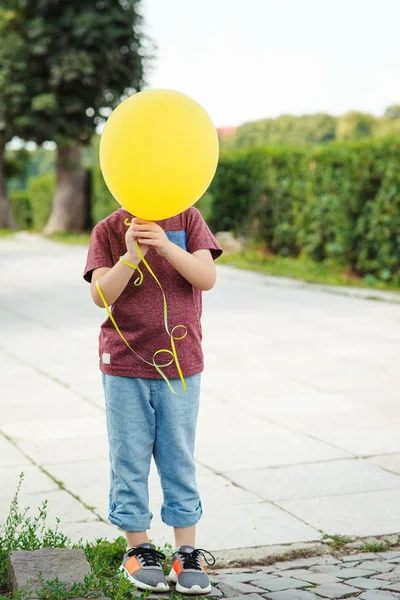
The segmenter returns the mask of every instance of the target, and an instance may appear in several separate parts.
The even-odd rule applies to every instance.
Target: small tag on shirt
[[[108,353],[104,353],[103,352],[102,357],[103,364],[109,365],[111,362],[111,355]]]

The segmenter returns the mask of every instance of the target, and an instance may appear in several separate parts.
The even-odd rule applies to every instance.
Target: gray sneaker
[[[169,591],[170,588],[164,574],[160,563],[160,559],[164,559],[165,555],[161,552],[157,551],[151,543],[143,543],[138,546],[127,551],[124,556],[123,561],[119,569],[127,579],[133,583],[139,590],[149,590],[161,592]]]
[[[204,561],[200,559],[200,555],[204,558],[208,565],[212,565],[216,562],[214,556],[209,552],[203,549],[196,549],[188,545],[180,547],[177,551],[173,553],[172,562],[172,568],[168,577],[169,581],[176,583],[176,591],[185,594],[203,594],[211,592],[211,584],[205,568]],[[204,552],[211,556],[213,560],[211,563],[207,561]]]

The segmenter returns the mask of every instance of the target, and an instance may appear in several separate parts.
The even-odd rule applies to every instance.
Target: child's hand
[[[168,252],[168,250],[172,242],[170,241],[162,228],[154,222],[146,221],[142,219],[135,218],[133,221],[133,234],[140,244],[140,248],[144,247],[148,249],[151,247],[155,248],[155,249],[160,256],[165,256]]]
[[[128,258],[133,262],[140,263],[140,257],[137,251],[136,245],[137,235],[134,231],[135,223],[133,218],[132,222],[125,235],[125,239],[127,250]],[[144,257],[150,248],[150,246],[139,243],[139,247],[141,252]]]

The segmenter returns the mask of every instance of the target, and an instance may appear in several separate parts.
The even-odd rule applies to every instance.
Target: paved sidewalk
[[[204,347],[207,359],[196,450],[198,481],[205,511],[198,528],[198,546],[216,550],[264,546],[322,539],[323,533],[362,536],[400,532],[400,407],[399,403],[400,305],[330,294],[310,286],[294,286],[280,280],[220,266],[218,287],[204,295]],[[0,373],[1,388],[0,447],[0,522],[6,514],[21,471],[26,472],[21,494],[21,506],[31,505],[33,515],[43,499],[48,498],[50,525],[60,516],[62,529],[74,539],[118,536],[122,533],[107,522],[109,474],[104,405],[97,362],[97,331],[106,314],[91,303],[88,286],[81,277],[86,255],[85,248],[58,245],[34,236],[22,235],[0,240]],[[172,541],[171,531],[160,521],[161,490],[153,467],[150,482],[151,507],[154,514],[152,536],[157,544]]]
[[[213,579],[215,588],[210,597],[239,600],[317,600],[323,598],[335,599],[354,598],[361,600],[389,600],[400,599],[400,549],[394,552],[376,553],[363,553],[338,557],[328,556],[294,560],[280,563],[259,569],[230,571],[228,570],[215,572]]]

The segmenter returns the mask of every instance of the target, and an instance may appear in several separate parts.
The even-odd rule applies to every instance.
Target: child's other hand
[[[171,243],[164,231],[159,225],[153,222],[137,218],[133,219],[133,229],[132,227],[133,234],[140,244],[140,248],[144,247],[148,248],[153,247],[160,256],[164,256],[168,253],[168,249]]]

